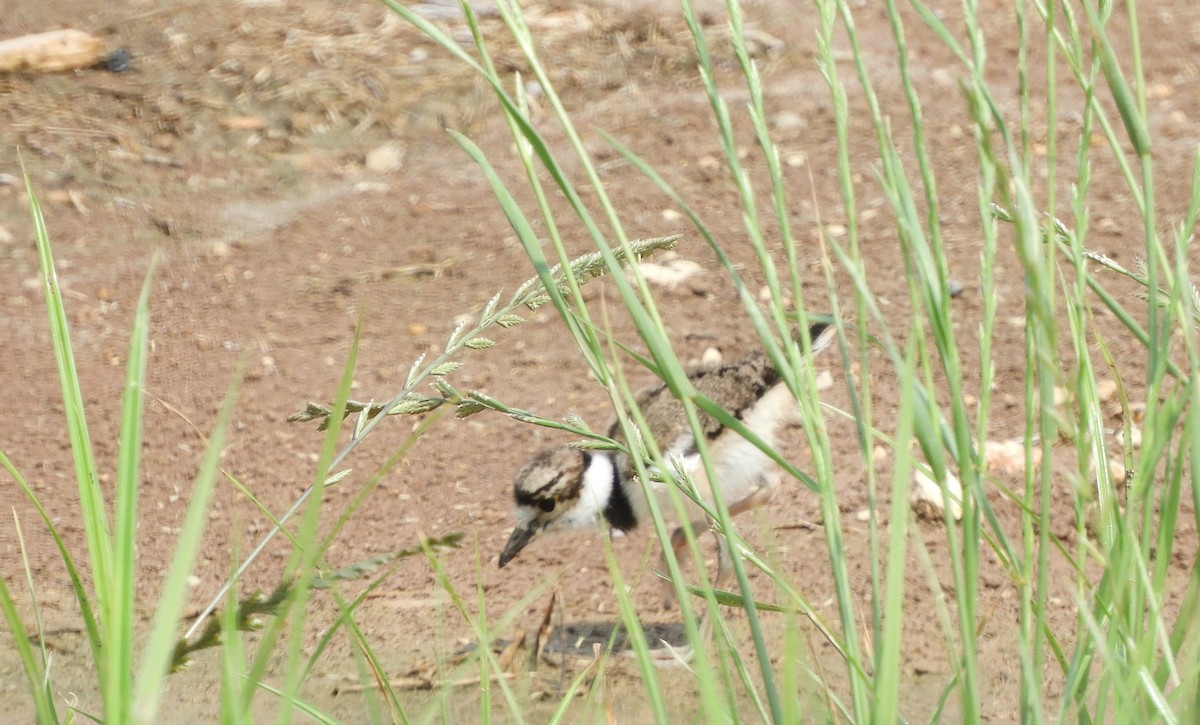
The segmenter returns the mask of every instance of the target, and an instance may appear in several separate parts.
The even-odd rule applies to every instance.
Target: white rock
[[[1025,448],[1023,439],[1013,439],[1005,441],[986,441],[984,448],[985,469],[991,472],[997,472],[1009,474],[1023,474],[1025,470]],[[1032,462],[1035,468],[1041,465],[1041,448],[1035,446],[1031,452]]]
[[[708,347],[703,353],[701,359],[701,366],[707,368],[714,368],[720,366],[723,360],[723,357],[720,351],[714,347]]]
[[[913,479],[913,486],[910,492],[909,503],[919,518],[941,520],[946,505],[940,485],[921,469],[915,469]],[[946,471],[946,488],[951,497],[950,511],[955,521],[962,519],[962,485],[954,475]]]
[[[397,145],[389,143],[375,148],[367,153],[365,159],[365,168],[369,171],[376,173],[387,173],[399,168],[403,158],[403,152]]]
[[[1096,391],[1099,401],[1104,402],[1108,402],[1114,399],[1117,393],[1118,389],[1116,381],[1109,379],[1105,379],[1096,382]]]
[[[823,391],[831,389],[834,385],[834,380],[832,374],[829,370],[823,370],[816,374],[815,382],[815,386],[818,391]]]
[[[693,261],[679,258],[671,260],[664,264],[644,262],[639,266],[643,276],[648,283],[672,290],[676,289],[682,283],[702,273],[703,269],[699,264]]]

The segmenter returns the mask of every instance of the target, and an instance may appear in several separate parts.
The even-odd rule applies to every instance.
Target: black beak
[[[499,567],[502,568],[518,555],[545,526],[535,522],[531,522],[516,527],[511,534],[499,558]]]

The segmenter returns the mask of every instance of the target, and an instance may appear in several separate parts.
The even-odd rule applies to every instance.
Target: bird
[[[505,567],[533,542],[552,532],[593,529],[628,532],[649,519],[649,508],[630,456],[621,450],[597,450],[565,445],[541,451],[517,472],[513,486],[516,524],[499,556],[499,568]],[[766,352],[761,350],[738,362],[695,369],[687,375],[694,389],[734,415],[769,447],[776,447],[782,428],[799,420],[798,405]],[[778,488],[781,476],[776,464],[753,443],[702,411],[699,418],[716,479],[731,516],[766,504]],[[665,384],[640,392],[636,401],[646,421],[647,432],[662,446],[663,458],[686,469],[706,503],[713,503],[711,491],[684,408]],[[837,330],[831,323],[823,322],[810,325],[809,336],[813,356],[828,347]],[[719,550],[715,587],[723,588],[733,565],[727,540],[714,530]],[[670,537],[676,555],[688,540],[682,525]],[[664,503],[669,501],[665,483],[650,481],[655,495]],[[611,426],[608,437],[623,443],[620,421]],[[690,522],[694,532],[710,525],[706,515]],[[702,510],[689,500],[693,512]]]

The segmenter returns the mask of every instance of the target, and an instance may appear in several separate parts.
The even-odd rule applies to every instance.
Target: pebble
[[[115,73],[121,73],[127,71],[131,68],[132,61],[132,57],[128,50],[124,48],[119,48],[108,55],[103,61],[108,71]]]
[[[806,129],[808,125],[807,121],[798,113],[790,111],[783,111],[774,115],[772,119],[772,125],[777,132],[784,132],[801,131]]]
[[[965,289],[964,285],[956,279],[950,279],[948,284],[950,297],[955,298],[959,297]]]
[[[388,173],[399,168],[403,159],[403,151],[394,144],[388,143],[375,148],[367,153],[365,159],[365,168],[369,171],[376,173]]]
[[[1115,380],[1109,379],[1105,379],[1096,382],[1096,391],[1097,397],[1100,402],[1109,402],[1115,399],[1118,391],[1118,386]]]
[[[909,503],[919,518],[930,520],[941,520],[946,505],[940,485],[923,471],[916,468],[913,475],[913,487],[909,496]],[[953,499],[949,502],[951,515],[958,521],[962,519],[962,487],[960,481],[947,470],[946,474],[946,488]]]
[[[984,459],[985,469],[989,471],[1017,475],[1023,474],[1025,470],[1025,445],[1023,439],[1012,439],[1005,441],[986,441],[984,447]],[[1031,460],[1036,469],[1041,464],[1042,449],[1036,446],[1031,449]]]
[[[703,268],[696,262],[684,259],[673,259],[664,264],[660,264],[644,262],[640,265],[641,272],[646,281],[651,284],[673,290],[686,281],[703,272]]]

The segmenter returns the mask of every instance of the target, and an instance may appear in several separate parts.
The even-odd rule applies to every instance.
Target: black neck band
[[[604,517],[611,527],[623,531],[628,531],[636,527],[638,523],[620,474],[621,469],[618,461],[614,455],[608,459],[613,468],[612,477],[612,488],[609,499],[604,511]]]

